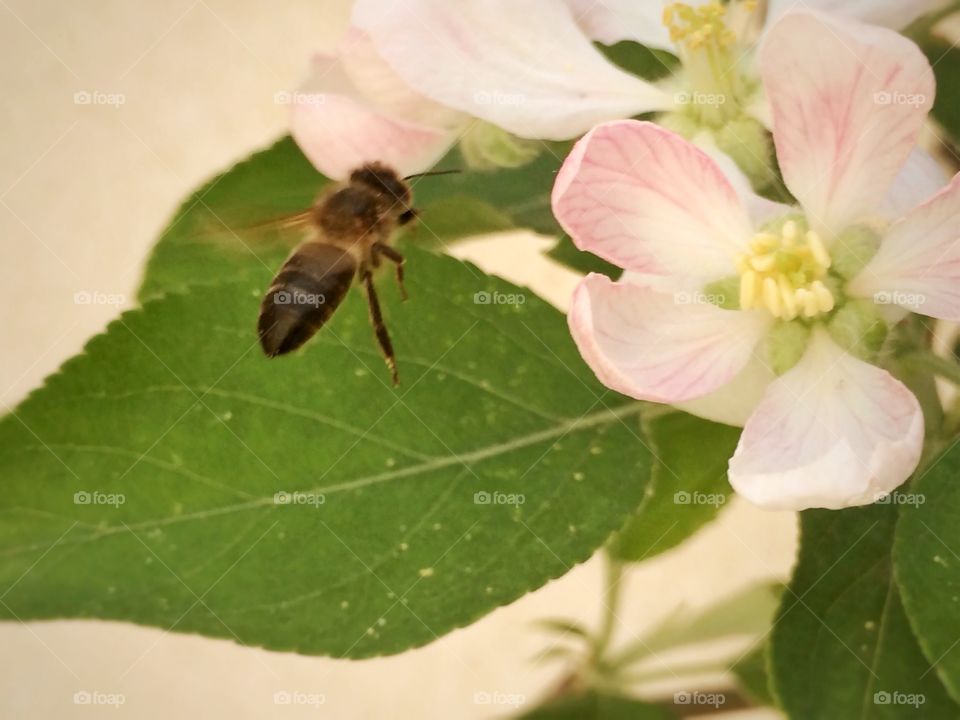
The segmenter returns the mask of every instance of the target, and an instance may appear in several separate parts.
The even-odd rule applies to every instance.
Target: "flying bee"
[[[394,170],[380,163],[368,163],[353,171],[346,182],[331,186],[321,194],[310,208],[285,218],[284,225],[305,225],[311,229],[312,237],[295,248],[274,278],[262,301],[258,319],[258,335],[264,353],[269,357],[283,355],[300,347],[320,329],[334,313],[355,281],[360,283],[367,299],[371,324],[395,386],[399,384],[396,360],[390,337],[384,322],[373,276],[385,259],[393,263],[402,299],[408,298],[403,284],[404,258],[391,244],[396,229],[413,221],[418,215],[412,205],[412,192],[408,180],[417,175],[401,178]]]

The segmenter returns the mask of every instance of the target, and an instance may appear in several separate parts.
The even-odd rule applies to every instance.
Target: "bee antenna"
[[[401,179],[405,181],[421,177],[441,175],[456,174],[463,172],[463,170],[458,168],[453,169],[437,170],[428,171],[409,175]]]

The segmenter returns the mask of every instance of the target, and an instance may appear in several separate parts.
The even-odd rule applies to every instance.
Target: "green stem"
[[[597,664],[602,664],[607,651],[613,639],[621,597],[621,588],[623,577],[624,563],[613,557],[609,550],[605,550],[604,555],[606,563],[606,577],[604,597],[604,611],[595,644],[594,653],[594,659]]]
[[[906,355],[901,359],[904,363],[926,370],[955,384],[960,386],[960,366],[955,361],[935,354],[929,351],[917,350]]]
[[[631,684],[650,682],[665,679],[675,679],[687,676],[724,673],[729,670],[729,663],[717,661],[691,663],[654,668],[644,671],[638,671],[621,675],[622,679]]]

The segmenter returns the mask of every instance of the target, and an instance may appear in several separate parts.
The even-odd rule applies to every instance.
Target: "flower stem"
[[[918,350],[904,356],[903,361],[918,368],[924,369],[955,384],[960,386],[960,365],[953,360],[937,355],[932,352]]]
[[[608,548],[604,551],[606,576],[603,602],[604,610],[599,631],[595,643],[594,656],[597,663],[602,663],[608,649],[613,639],[621,597],[621,588],[623,577],[624,563],[613,556]]]

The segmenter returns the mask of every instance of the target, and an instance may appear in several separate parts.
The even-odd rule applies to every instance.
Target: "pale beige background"
[[[244,0],[83,0],[72,4],[50,0],[0,0],[0,85],[3,95],[0,141],[0,304],[4,339],[0,356],[0,400],[13,406],[132,301],[147,252],[178,202],[202,180],[285,132],[286,109],[273,103],[273,93],[296,86],[311,51],[330,43],[346,18],[344,3],[333,0],[288,0],[279,4]],[[212,718],[479,718],[509,714],[510,708],[476,705],[475,692],[517,693],[531,702],[557,679],[562,667],[530,662],[548,640],[530,627],[535,618],[569,616],[593,623],[599,615],[600,565],[595,559],[556,582],[427,647],[398,657],[352,662],[270,653],[218,641],[111,622],[0,623],[0,718],[158,718],[202,716]],[[619,638],[626,641],[680,604],[701,606],[756,579],[787,576],[794,553],[795,516],[761,512],[737,502],[703,534],[680,549],[643,565],[631,574]],[[495,242],[474,243],[461,250],[491,269],[528,284],[562,306],[574,277],[541,259],[535,238],[515,235]],[[73,694],[82,690],[124,694],[126,704],[119,710],[74,705]],[[327,701],[321,708],[275,706],[272,695],[279,690],[323,694]],[[119,107],[74,104],[75,92],[124,93],[126,103]],[[119,306],[74,304],[74,293],[87,291],[126,297]]]

